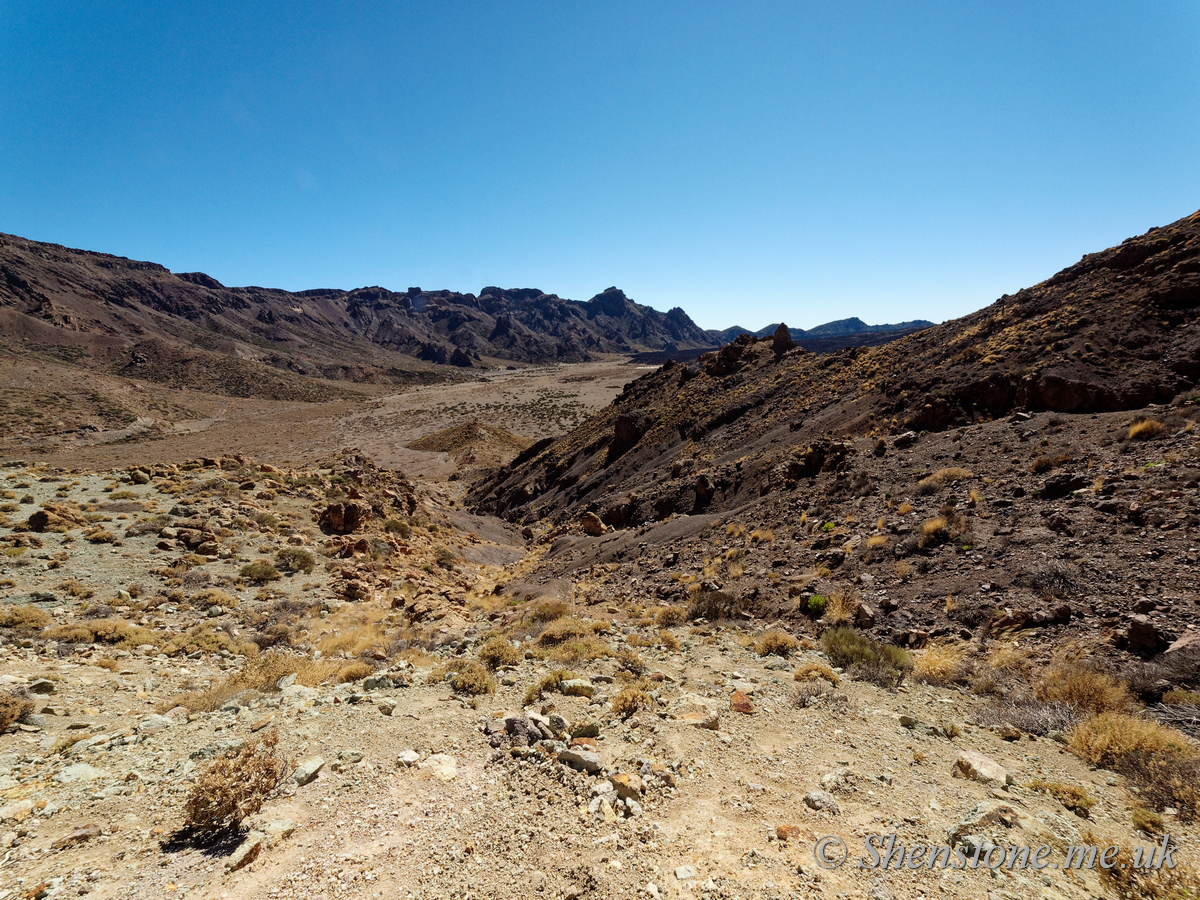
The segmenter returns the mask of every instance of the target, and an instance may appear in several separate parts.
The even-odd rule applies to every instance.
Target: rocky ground
[[[1060,500],[1077,536],[1045,529],[1040,508],[1012,495],[1030,479],[1016,459],[984,487],[982,450],[993,434],[928,436],[879,459],[880,471],[931,467],[924,455],[978,468],[979,499],[955,483],[975,518],[971,550],[957,540],[907,555],[913,574],[856,560],[875,532],[901,543],[943,495],[914,494],[912,512],[889,511],[886,496],[845,498],[863,525],[829,514],[755,537],[739,517],[676,516],[658,528],[695,529],[699,539],[605,530],[599,520],[517,529],[466,513],[449,497],[351,452],[290,469],[237,455],[90,472],[27,463],[2,471],[0,598],[7,613],[0,681],[31,710],[0,736],[0,896],[467,897],[1094,897],[1110,891],[1092,872],[918,869],[883,873],[855,868],[866,834],[895,833],[903,845],[1049,845],[1056,863],[1068,845],[1100,842],[1130,849],[1161,840],[1133,827],[1139,789],[1125,774],[1089,765],[1066,748],[1062,732],[995,721],[995,700],[963,678],[909,678],[890,690],[831,663],[816,637],[822,621],[794,612],[822,590],[854,586],[884,637],[922,646],[912,630],[959,639],[980,656],[1014,642],[1031,665],[1050,663],[1055,645],[1101,633],[1106,591],[1091,581],[1067,598],[1074,624],[1020,620],[979,634],[953,619],[938,578],[967,578],[994,609],[1017,617],[1020,572],[1040,536],[1086,542],[1089,557],[1104,546],[1106,515],[1140,526],[1127,541],[1187,541],[1195,483],[1185,479],[1187,433],[1093,466],[1120,489]],[[279,737],[284,779],[238,833],[213,846],[182,833],[185,800],[213,761],[271,733]],[[1163,641],[1186,630],[1191,588],[1180,582],[1177,596],[1144,612]],[[687,607],[717,589],[757,600],[717,622]],[[813,841],[827,834],[845,839],[853,855],[847,868],[824,870],[814,863]],[[1097,507],[1150,497],[1169,515],[1149,526]],[[1192,862],[1196,827],[1188,815],[1166,815],[1165,827]],[[1138,592],[1161,596],[1169,568],[1148,557]],[[1062,436],[1063,425],[1024,419],[993,427]],[[643,539],[636,561],[604,545],[622,534]],[[915,585],[926,580],[938,603],[936,620],[923,617]],[[758,645],[775,620],[800,640]],[[788,606],[783,617],[765,600],[773,590]]]

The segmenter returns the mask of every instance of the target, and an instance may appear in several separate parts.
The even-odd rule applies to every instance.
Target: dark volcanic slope
[[[988,420],[1019,408],[1073,412],[1117,411],[1166,401],[1194,387],[1200,374],[1200,217],[1199,213],[1084,259],[1047,280],[973,314],[876,347],[820,356],[747,336],[702,359],[699,367],[670,364],[630,385],[607,410],[557,442],[532,448],[473,492],[481,509],[524,520],[565,517],[581,507],[597,510],[611,524],[625,525],[665,518],[672,514],[726,509],[820,471],[838,451],[826,438],[842,435],[875,436],[911,430],[936,430]]]
[[[90,357],[110,369],[152,378],[171,374],[168,365],[160,373],[153,362],[181,352],[248,360],[310,376],[356,380],[411,380],[415,360],[467,368],[484,358],[530,361],[582,361],[595,352],[618,352],[707,346],[711,341],[681,308],[662,313],[633,302],[614,287],[581,304],[533,289],[484,288],[479,295],[411,288],[400,294],[379,287],[293,292],[256,287],[228,288],[203,273],[174,274],[160,265],[0,235],[0,333],[16,344],[55,348],[55,355],[68,358]]]

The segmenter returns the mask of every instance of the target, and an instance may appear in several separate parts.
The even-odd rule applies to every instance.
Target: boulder
[[[1005,769],[993,760],[981,753],[970,750],[963,750],[959,754],[952,768],[952,776],[962,778],[967,778],[985,784],[996,784],[1002,786],[1010,782],[1011,778]]]

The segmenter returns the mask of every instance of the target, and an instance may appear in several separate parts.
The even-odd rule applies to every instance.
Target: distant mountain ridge
[[[264,287],[228,287],[204,272],[173,273],[161,265],[0,234],[0,338],[13,346],[55,348],[51,354],[108,371],[189,384],[187,372],[209,373],[208,389],[250,397],[256,389],[255,366],[262,365],[301,376],[359,381],[403,382],[430,379],[440,364],[464,369],[505,360],[517,362],[588,361],[592,354],[708,348],[711,339],[678,307],[664,313],[634,302],[614,286],[581,303],[533,288],[485,287],[477,294],[414,287],[399,293],[375,285],[351,290],[317,289],[294,292]]]
[[[856,334],[879,333],[895,331],[909,331],[922,328],[931,327],[936,323],[926,320],[915,320],[893,324],[868,325],[856,316],[826,323],[807,330],[793,327],[788,328],[794,340],[812,339]],[[736,326],[724,329],[709,329],[705,331],[712,342],[722,344],[731,342],[743,334],[751,334],[757,337],[767,337],[774,333],[780,323],[773,323],[755,331]]]

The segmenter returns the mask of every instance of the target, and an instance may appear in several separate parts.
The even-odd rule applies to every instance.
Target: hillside
[[[13,348],[32,347],[50,356],[150,380],[169,380],[190,368],[197,371],[236,367],[250,384],[263,375],[263,366],[305,377],[364,382],[423,382],[436,367],[470,368],[484,361],[582,361],[590,354],[707,346],[709,339],[680,308],[663,313],[635,303],[614,286],[583,303],[533,289],[483,288],[478,295],[416,288],[399,293],[379,287],[292,292],[260,287],[227,287],[203,273],[173,273],[160,265],[0,235],[0,334]],[[240,396],[236,376],[217,376],[210,388]]]
[[[578,504],[623,507],[630,491],[640,497],[630,522],[656,520],[680,508],[655,499],[694,476],[679,468],[682,456],[729,459],[727,466],[704,466],[710,484],[698,492],[697,508],[721,509],[758,492],[774,470],[815,440],[838,436],[876,437],[983,423],[1018,409],[1089,413],[1134,409],[1170,400],[1194,387],[1200,374],[1200,217],[1199,213],[1084,259],[1036,286],[999,299],[983,310],[876,347],[822,356],[745,336],[689,366],[671,363],[633,383],[605,412],[479,487],[475,496],[482,509],[523,518],[566,515]]]

